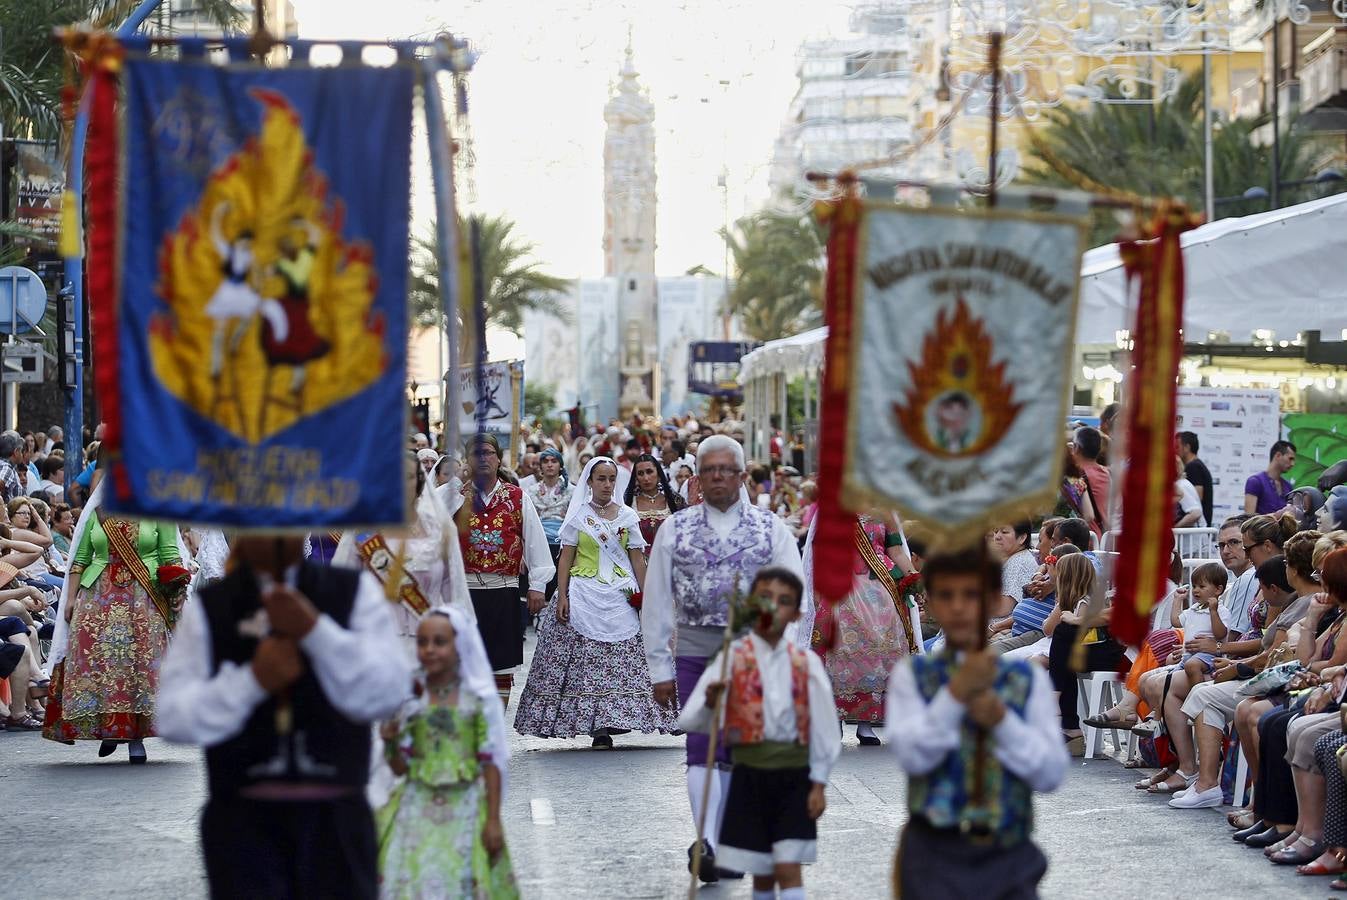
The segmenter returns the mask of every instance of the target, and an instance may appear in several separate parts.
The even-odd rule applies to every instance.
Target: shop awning
[[[1337,339],[1347,324],[1347,194],[1340,194],[1260,214],[1214,221],[1184,234],[1186,281],[1185,340],[1205,343],[1210,332],[1228,332],[1234,343],[1249,343],[1253,330],[1268,329],[1280,340],[1292,340],[1301,331],[1320,330],[1327,339]],[[1113,344],[1118,331],[1132,327],[1125,320],[1125,281],[1116,243],[1087,251],[1082,266],[1081,304],[1076,336],[1077,344]]]

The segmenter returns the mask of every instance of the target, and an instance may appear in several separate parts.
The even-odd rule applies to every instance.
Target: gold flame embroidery
[[[158,292],[170,309],[151,318],[149,341],[154,373],[167,389],[197,413],[251,443],[257,443],[309,416],[355,395],[377,380],[387,367],[384,316],[370,313],[379,283],[369,243],[342,239],[344,204],[329,194],[329,185],[307,146],[298,113],[280,93],[256,88],[250,94],[265,109],[258,133],[212,172],[195,208],[189,209],[160,245]]]
[[[1005,362],[992,363],[993,343],[982,321],[971,316],[963,299],[959,297],[951,318],[941,309],[932,328],[924,337],[921,359],[907,364],[912,383],[903,402],[892,405],[900,429],[919,447],[938,456],[953,458],[973,456],[1000,442],[1023,406],[1014,401],[1014,387],[1005,380]]]

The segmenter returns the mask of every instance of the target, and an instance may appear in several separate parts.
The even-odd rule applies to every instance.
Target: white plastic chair
[[[1120,676],[1116,672],[1095,671],[1078,674],[1078,711],[1080,716],[1085,748],[1084,758],[1091,759],[1104,752],[1104,732],[1110,732],[1115,751],[1130,751],[1130,741],[1120,736],[1125,732],[1130,740],[1132,736],[1129,729],[1123,728],[1100,729],[1085,724],[1085,719],[1099,714],[1121,700],[1123,688]]]

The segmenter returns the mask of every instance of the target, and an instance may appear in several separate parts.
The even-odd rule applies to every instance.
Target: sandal
[[[1083,720],[1085,724],[1098,729],[1110,729],[1114,730],[1129,729],[1139,723],[1139,718],[1134,712],[1125,716],[1120,715],[1115,718],[1109,715],[1116,711],[1110,708],[1099,715],[1088,717]]]
[[[1153,737],[1158,734],[1162,724],[1161,720],[1155,717],[1148,717],[1129,728],[1132,733],[1140,737]]]
[[[1176,770],[1173,775],[1160,783],[1152,784],[1146,791],[1151,794],[1164,795],[1171,795],[1189,788],[1193,786],[1197,779],[1197,775],[1188,775]],[[1169,781],[1175,777],[1181,778],[1183,784],[1175,785]]]
[[[1229,825],[1237,830],[1242,830],[1251,827],[1258,819],[1252,810],[1246,809],[1239,809],[1231,812],[1227,816],[1227,821]]]
[[[1271,862],[1278,865],[1303,865],[1311,863],[1318,859],[1327,847],[1320,841],[1310,841],[1302,836],[1293,844],[1268,856]]]
[[[7,728],[13,730],[40,731],[42,728],[42,723],[38,720],[30,715],[25,714],[23,717],[11,717],[5,720]]]
[[[1165,768],[1151,776],[1142,779],[1135,783],[1134,787],[1138,790],[1147,790],[1152,786],[1165,781],[1170,777],[1176,774],[1176,770],[1171,768]]]
[[[1298,875],[1309,876],[1338,875],[1344,873],[1344,866],[1341,860],[1338,860],[1334,854],[1325,853],[1318,859],[1307,864],[1298,866],[1296,870]],[[1326,864],[1323,860],[1323,856],[1330,856],[1334,861]]]

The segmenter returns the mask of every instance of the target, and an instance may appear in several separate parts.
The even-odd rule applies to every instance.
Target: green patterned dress
[[[471,898],[475,900],[499,900],[519,897],[507,849],[491,861],[481,838],[487,818],[487,795],[478,754],[487,746],[487,721],[478,704],[466,698],[458,707],[430,706],[404,720],[398,740],[409,770],[378,815],[379,834],[380,897],[387,898]]]

